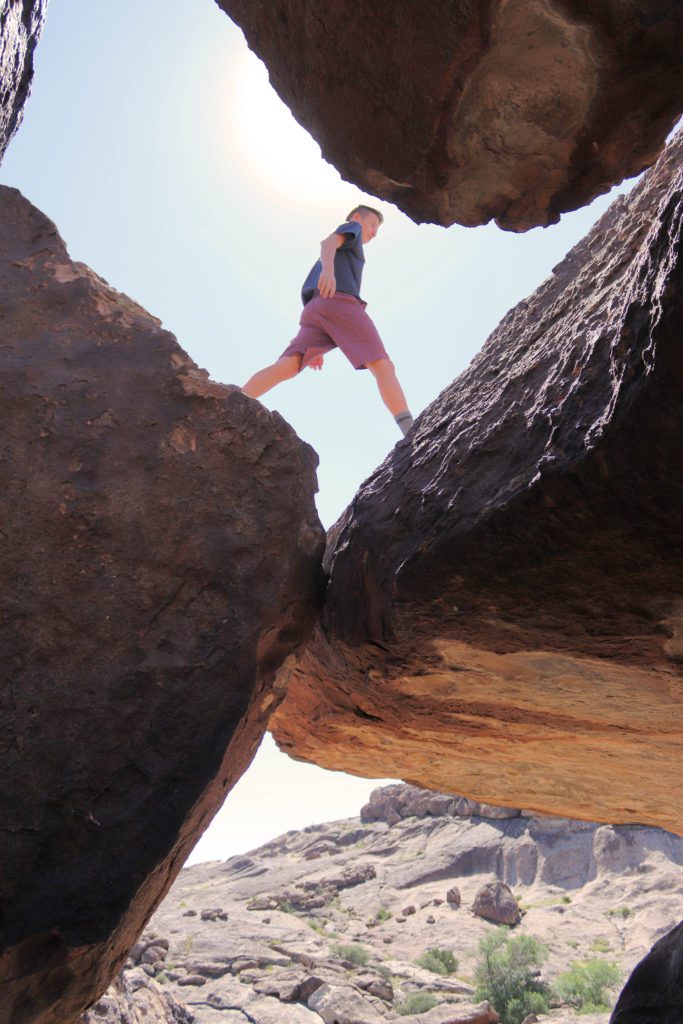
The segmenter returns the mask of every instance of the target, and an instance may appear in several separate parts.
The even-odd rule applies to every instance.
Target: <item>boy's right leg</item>
[[[257,398],[264,394],[280,383],[297,375],[301,367],[303,355],[298,353],[297,355],[282,357],[272,364],[254,374],[243,387],[242,391],[250,397]]]

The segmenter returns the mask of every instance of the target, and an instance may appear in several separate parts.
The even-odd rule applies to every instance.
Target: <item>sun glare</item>
[[[258,179],[261,186],[277,198],[312,206],[326,203],[344,185],[336,170],[322,159],[318,145],[296,121],[270,85],[265,67],[250,51],[240,56],[231,71],[228,86],[228,127],[231,146],[237,149],[241,162],[250,175]]]

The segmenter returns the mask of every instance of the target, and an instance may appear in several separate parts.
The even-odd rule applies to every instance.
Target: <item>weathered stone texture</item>
[[[48,0],[3,0],[0,11],[0,162],[10,141],[21,123],[24,105],[29,95],[33,76],[33,56],[42,28]]]
[[[272,690],[274,669],[295,649],[318,615],[323,535],[314,506],[316,456],[277,415],[199,370],[157,321],[82,265],[72,263],[53,225],[12,188],[0,190],[0,330],[2,446],[0,450],[1,651],[5,677],[0,693],[1,902],[0,1021],[64,1024],[102,991],[226,794],[251,759],[278,695]]]
[[[139,969],[119,976],[94,1006],[79,1018],[78,1024],[195,1024],[196,1016],[164,990]]]
[[[683,107],[683,7],[668,0],[506,0],[383,0],[363,5],[336,0],[323,6],[302,0],[216,0],[242,28],[250,46],[267,64],[272,84],[298,120],[320,143],[323,156],[337,167],[344,178],[397,205],[415,220],[476,225],[495,219],[502,227],[518,230],[557,221],[561,212],[576,208],[653,163]]]
[[[298,758],[363,775],[395,777],[478,800],[590,820],[647,822],[683,832],[683,784],[679,769],[683,748],[683,266],[680,242],[683,213],[682,135],[630,195],[619,199],[538,290],[506,316],[471,365],[418,419],[416,428],[365,483],[330,535],[327,557],[330,573],[325,620],[297,667],[289,672],[289,694],[270,724],[281,747]]]
[[[621,993],[610,1020],[610,1024],[680,1024],[683,1019],[683,921],[654,945],[648,955],[636,966]]]

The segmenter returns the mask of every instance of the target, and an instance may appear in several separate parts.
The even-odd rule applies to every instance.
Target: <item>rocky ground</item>
[[[529,815],[516,809],[490,807],[401,785],[377,789],[359,817],[292,831],[247,854],[184,869],[130,957],[126,978],[141,991],[145,974],[160,983],[168,999],[169,1021],[187,1021],[187,1010],[199,1024],[317,1024],[371,1024],[393,1019],[415,1024],[484,1023],[497,1019],[486,1005],[476,1005],[472,983],[477,945],[501,920],[547,944],[549,954],[543,973],[550,982],[575,959],[600,958],[617,962],[625,978],[639,959],[683,917],[683,839],[650,827],[602,825]],[[415,963],[430,948],[451,949],[459,964],[454,975],[443,977]],[[399,1015],[399,1007],[412,992],[431,991],[441,1005],[419,1016]],[[575,1019],[571,1010],[556,1006],[545,1020],[557,1023]],[[114,1019],[105,1002],[89,1014],[93,1024]],[[608,1013],[581,1017],[587,1024],[608,1021]],[[361,947],[364,953],[348,955],[348,946]]]

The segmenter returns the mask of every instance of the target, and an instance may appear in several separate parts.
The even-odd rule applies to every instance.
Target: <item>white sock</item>
[[[396,422],[400,429],[404,437],[408,434],[413,425],[414,421],[413,417],[409,410],[405,410],[394,417]]]

